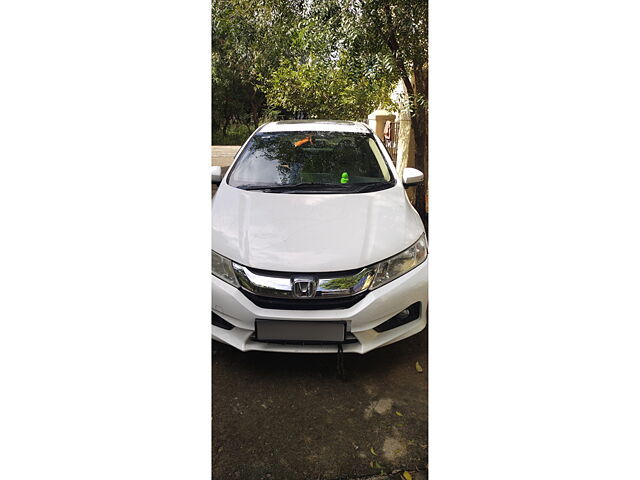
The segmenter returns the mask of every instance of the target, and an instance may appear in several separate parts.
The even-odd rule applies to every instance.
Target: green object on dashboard
[[[348,183],[349,181],[349,177],[348,172],[343,172],[341,178],[341,183],[344,184]]]

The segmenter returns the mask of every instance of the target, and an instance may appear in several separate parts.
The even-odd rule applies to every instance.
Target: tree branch
[[[394,32],[393,21],[389,5],[384,6],[387,33],[384,37],[393,57],[408,95],[411,97],[414,93],[414,87],[411,82],[411,79],[406,67],[405,61],[401,52],[400,51],[400,47]]]

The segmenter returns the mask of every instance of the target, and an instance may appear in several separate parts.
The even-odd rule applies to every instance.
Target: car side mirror
[[[424,174],[419,170],[412,168],[404,168],[402,175],[403,179],[403,183],[405,187],[415,186],[420,183],[424,180]]]
[[[212,184],[220,184],[222,180],[222,170],[220,166],[212,166],[211,169],[211,176]]]

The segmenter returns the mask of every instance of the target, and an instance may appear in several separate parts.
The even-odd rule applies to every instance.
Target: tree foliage
[[[270,77],[266,78],[262,86],[270,104],[295,112],[303,112],[310,117],[346,119],[364,119],[378,104],[387,102],[394,82],[385,75],[381,78],[361,76],[351,68],[349,56],[343,54],[334,62],[326,63],[313,56],[304,62],[300,62],[284,59]]]
[[[212,92],[213,128],[224,128],[229,121],[256,122],[266,110],[290,114],[299,113],[311,117],[361,119],[378,106],[389,102],[389,94],[397,81],[397,76],[384,65],[382,56],[377,52],[352,50],[346,38],[351,27],[339,0],[214,0],[212,7]]]
[[[261,86],[272,106],[278,106],[291,111],[302,112],[312,117],[352,119],[363,119],[380,104],[388,103],[390,94],[398,78],[382,65],[377,52],[366,52],[352,50],[346,37],[349,32],[349,23],[343,15],[341,2],[332,0],[315,0],[307,2],[305,10],[299,12],[298,22],[290,38],[289,56],[281,58],[278,68],[261,78]]]
[[[361,119],[378,106],[390,104],[389,94],[399,79],[406,90],[399,107],[410,112],[416,147],[416,165],[427,173],[428,123],[428,0],[212,0],[212,92],[214,128],[222,127],[232,119],[258,124],[259,116],[266,110],[300,112],[310,117]],[[425,185],[418,189],[418,211],[425,214]]]
[[[403,105],[410,113],[416,148],[415,164],[425,172],[425,183],[419,186],[417,192],[417,209],[424,219],[426,211],[426,186],[428,174],[428,0],[345,0],[342,4],[342,17],[346,19],[347,29],[348,49],[354,55],[370,55],[375,51],[381,56],[383,65],[397,76],[403,82],[405,93]]]
[[[295,9],[303,6],[305,0],[272,0],[255,2],[251,0],[213,0],[212,5],[212,125],[214,129],[223,127],[231,121],[257,125],[265,96],[258,86],[258,78],[269,74],[288,53],[289,38],[295,18]]]

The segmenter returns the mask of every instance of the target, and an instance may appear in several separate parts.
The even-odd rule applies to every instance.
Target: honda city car
[[[400,177],[383,143],[365,123],[340,121],[296,121],[272,122],[258,128],[240,149],[224,178],[220,167],[212,167],[212,182],[218,186],[212,205],[212,338],[243,351],[330,353],[338,351],[364,353],[409,337],[423,330],[427,322],[428,290],[428,245],[423,223],[407,197],[406,189],[423,181],[423,173],[406,167]]]

